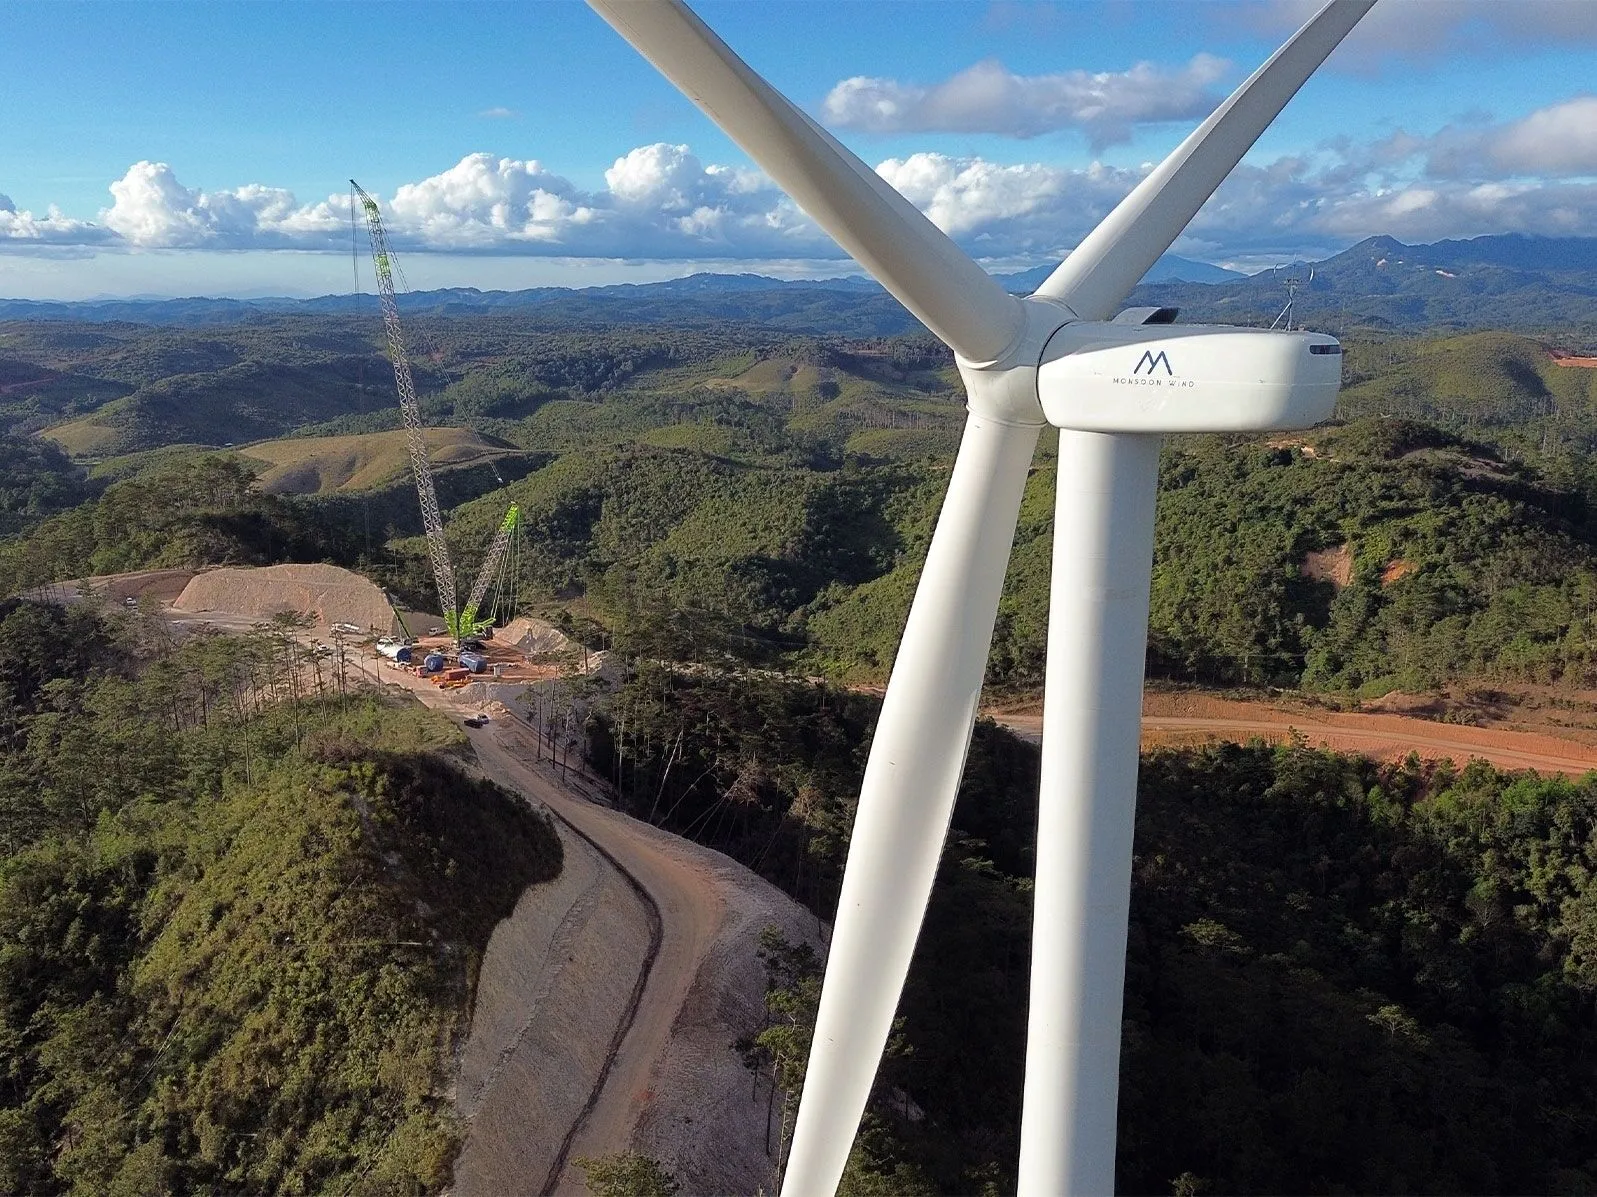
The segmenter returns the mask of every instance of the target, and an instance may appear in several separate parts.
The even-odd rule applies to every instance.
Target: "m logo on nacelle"
[[[1324,334],[1216,326],[1179,326],[1160,329],[1155,337],[1139,326],[1083,321],[1064,326],[1047,342],[1038,371],[1038,393],[1047,420],[1057,427],[1096,432],[1220,432],[1307,428],[1332,414],[1341,373],[1337,341]],[[1173,369],[1172,355],[1180,359],[1180,374]]]

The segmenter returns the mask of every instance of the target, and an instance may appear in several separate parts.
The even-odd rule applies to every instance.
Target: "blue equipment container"
[[[441,672],[444,668],[446,663],[445,658],[441,653],[433,652],[424,656],[423,665],[426,672],[431,673]]]
[[[459,655],[459,665],[473,673],[480,673],[484,671],[486,663],[485,659],[481,654],[463,650]]]

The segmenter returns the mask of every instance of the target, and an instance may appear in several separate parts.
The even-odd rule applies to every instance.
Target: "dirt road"
[[[725,905],[717,885],[680,852],[675,838],[617,812],[574,798],[528,762],[532,741],[520,727],[501,720],[468,733],[489,777],[542,803],[601,850],[642,887],[659,911],[659,942],[644,985],[594,1101],[570,1136],[562,1170],[550,1192],[584,1192],[580,1172],[574,1172],[569,1160],[623,1150],[647,1105],[654,1099],[650,1084],[654,1064],[665,1052],[671,1030],[724,916]]]
[[[1243,741],[1254,738],[1283,743],[1295,733],[1310,744],[1389,760],[1400,759],[1412,752],[1424,759],[1450,759],[1460,764],[1478,756],[1503,769],[1527,769],[1578,776],[1597,768],[1597,748],[1542,732],[1456,725],[1402,715],[1317,711],[1286,704],[1255,703],[1197,696],[1151,693],[1146,697],[1142,722],[1143,748],[1199,744],[1209,740]],[[1041,715],[1036,713],[993,713],[994,718],[1031,741],[1041,742]]]
[[[570,974],[557,980],[569,1002],[547,1001],[548,1011],[520,1015],[519,1062],[495,1064],[494,1085],[478,1086],[485,1117],[473,1117],[463,1161],[474,1152],[486,1162],[466,1191],[510,1197],[513,1193],[585,1193],[580,1169],[571,1162],[581,1157],[637,1150],[662,1162],[690,1194],[740,1193],[773,1190],[775,1120],[780,1120],[781,1095],[773,1092],[769,1076],[752,1076],[732,1047],[764,1023],[765,971],[758,960],[759,935],[773,925],[791,942],[822,949],[822,928],[810,913],[773,886],[725,856],[588,800],[537,757],[534,734],[514,718],[500,717],[468,733],[487,776],[548,807],[583,850],[623,878],[652,912],[651,941],[647,951],[639,941],[634,895],[610,895],[590,920],[598,945],[569,955]],[[589,1099],[579,1111],[566,1095],[562,1120],[533,1117],[533,1109],[552,1110],[549,1089],[574,1084],[553,1056],[591,1062],[602,1048],[602,1066],[582,1072]],[[525,972],[521,1007],[525,1011],[546,992]],[[527,959],[542,976],[567,971],[558,951],[552,964]],[[547,1160],[542,1180],[529,1188],[533,1162]],[[436,692],[423,699],[447,708],[447,697]],[[620,989],[642,981],[619,1003]],[[584,985],[592,999],[581,1005]]]
[[[454,1168],[454,1197],[540,1197],[555,1185],[565,1169],[571,1141],[603,1087],[617,1044],[630,1026],[661,939],[658,916],[651,903],[600,852],[567,825],[555,819],[563,857],[559,877],[525,890],[512,914],[495,928],[480,967],[469,1032],[457,1062],[454,1105],[469,1129]]]
[[[468,1041],[457,1102],[469,1125],[455,1180],[461,1197],[516,1197],[587,1192],[576,1158],[637,1150],[658,1160],[681,1181],[683,1195],[774,1191],[774,1132],[783,1101],[767,1076],[752,1077],[733,1045],[764,1024],[766,977],[758,956],[760,933],[769,926],[824,953],[822,927],[810,913],[762,878],[723,855],[615,811],[583,795],[592,783],[563,778],[537,752],[534,732],[498,705],[482,708],[462,691],[445,692],[378,659],[351,655],[350,669],[383,687],[395,687],[451,717],[491,713],[487,726],[466,730],[485,775],[549,809],[559,821],[573,875],[567,897],[530,890],[509,923],[505,945],[496,937],[485,958],[471,1036],[486,1035],[475,1056]],[[519,959],[495,961],[499,949]]]

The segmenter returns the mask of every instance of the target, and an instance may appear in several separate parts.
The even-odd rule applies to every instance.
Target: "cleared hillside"
[[[271,494],[316,494],[370,489],[386,485],[407,474],[410,467],[404,431],[397,431],[348,436],[287,438],[256,443],[239,450],[242,456],[265,464],[266,468],[258,477],[259,488]],[[425,429],[429,458],[436,469],[487,461],[512,451],[468,429],[442,427]]]

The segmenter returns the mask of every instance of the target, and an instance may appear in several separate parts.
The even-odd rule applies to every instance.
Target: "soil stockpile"
[[[530,659],[541,659],[581,652],[581,647],[552,625],[542,620],[524,616],[513,620],[495,633],[495,638],[510,644],[521,650]]]
[[[307,615],[320,624],[347,623],[383,633],[392,631],[395,623],[392,610],[381,589],[363,577],[334,565],[317,564],[309,565],[281,565],[258,568],[222,568],[197,575],[185,588],[173,606],[183,612],[219,612],[268,619],[284,611]]]

